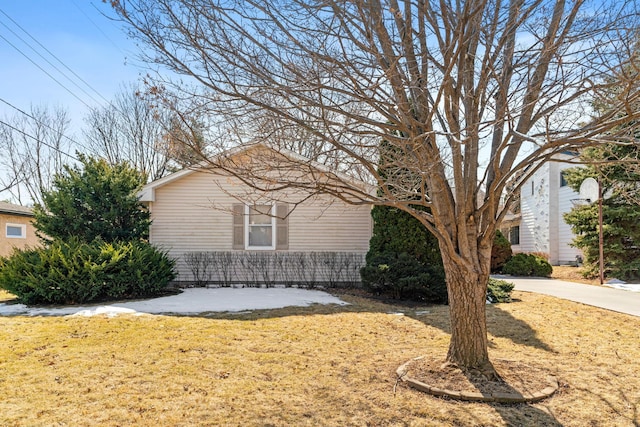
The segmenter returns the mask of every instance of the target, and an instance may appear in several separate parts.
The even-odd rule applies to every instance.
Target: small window
[[[246,235],[247,249],[275,249],[275,217],[272,212],[274,205],[255,205],[253,206],[246,206],[246,219],[247,223],[246,230]]]
[[[288,240],[288,223],[289,209],[287,204],[283,203],[279,203],[274,205],[269,204],[259,205],[253,205],[235,204],[232,206],[233,220],[233,242],[232,246],[234,250],[288,250],[289,246]]]
[[[22,224],[6,224],[6,237],[9,238],[22,238],[22,239],[26,238],[26,225]]]
[[[509,240],[511,245],[519,245],[520,243],[520,228],[519,226],[515,226],[510,228],[509,233]]]
[[[566,171],[562,170],[560,174],[560,187],[564,187],[568,185],[566,178]]]
[[[531,195],[533,196],[535,192],[534,182],[532,179],[531,184]]]

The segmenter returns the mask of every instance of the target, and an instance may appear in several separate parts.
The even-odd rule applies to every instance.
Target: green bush
[[[432,266],[428,264],[423,264],[414,257],[406,253],[396,254],[388,252],[367,259],[367,265],[360,270],[363,285],[368,291],[378,294],[385,294],[397,299],[407,299],[437,303],[447,303],[447,293],[444,275],[441,265]]]
[[[503,234],[501,231],[497,230],[494,240],[492,248],[491,257],[491,272],[500,272],[503,267],[506,263],[512,256],[512,252],[511,245],[509,241]]]
[[[542,257],[536,255],[520,253],[513,256],[505,265],[502,270],[505,274],[509,274],[515,276],[529,276],[546,277],[550,276],[553,270],[552,267],[547,260]]]
[[[175,278],[174,266],[175,262],[163,252],[144,242],[125,242],[107,243],[96,241],[90,244],[80,242],[77,238],[67,242],[55,241],[48,247],[14,252],[12,256],[0,262],[0,287],[16,295],[25,304],[69,304],[118,299],[149,297],[161,294],[169,282]]]
[[[515,285],[513,283],[498,279],[490,278],[488,283],[487,296],[488,301],[492,303],[507,303],[512,301],[511,297],[511,293]]]

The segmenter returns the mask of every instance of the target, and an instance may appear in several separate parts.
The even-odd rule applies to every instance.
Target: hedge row
[[[72,238],[68,242],[56,241],[46,248],[17,251],[8,259],[0,259],[0,287],[16,295],[25,304],[70,304],[106,300],[149,297],[161,294],[169,282],[175,278],[174,261],[168,257],[166,253],[144,242],[128,242],[108,243],[94,242],[90,244],[84,243]]]

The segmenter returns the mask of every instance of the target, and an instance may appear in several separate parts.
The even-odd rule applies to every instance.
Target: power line
[[[0,24],[4,27],[28,47],[37,55],[81,91],[95,102],[99,101],[95,98],[71,78],[64,72],[38,51],[28,42],[3,22],[0,22]],[[0,13],[5,16],[33,40],[52,57],[65,68],[69,71],[78,79],[105,101],[106,99],[63,62],[51,52],[29,33],[1,9],[0,8]]]
[[[96,22],[92,20],[90,16],[73,0],[72,0],[72,4],[83,14],[88,21],[92,23],[95,28],[102,34],[105,39],[109,41],[112,45],[126,57],[126,52],[121,49],[102,29]],[[97,12],[102,14],[102,12],[97,8],[93,2],[90,2],[91,5]]]
[[[22,55],[29,61],[48,76],[59,85],[79,101],[87,107],[90,108],[92,107],[88,104],[53,76],[33,60],[21,50],[2,35],[0,33],[0,38],[2,39]]]
[[[126,116],[127,112],[123,111],[111,101],[108,100],[41,43],[17,22],[7,14],[4,10],[0,9],[0,13],[7,18],[39,46],[79,80],[107,103],[111,107],[118,111],[121,115]],[[45,57],[19,35],[10,28],[4,23],[0,21],[0,24],[8,30],[48,64],[68,80],[96,103],[101,104],[94,97],[81,87],[71,78]],[[94,109],[76,94],[38,64],[19,48],[9,41],[7,38],[0,34],[0,38],[6,42],[50,78],[88,108],[90,110]],[[103,35],[107,39],[119,49],[122,53],[122,51],[86,14],[73,0],[73,3],[81,12]],[[41,122],[36,118],[1,98],[1,101],[25,115],[48,127],[47,125]],[[141,140],[142,144],[146,146],[156,153],[163,154],[155,145],[151,144],[147,141]],[[93,151],[83,145],[61,133],[60,134],[78,146],[90,152]],[[98,9],[92,4],[94,8]]]
[[[0,97],[0,102],[5,104],[26,116],[34,120],[41,125],[46,127],[51,130],[55,132],[60,136],[65,138],[77,146],[86,150],[91,151],[85,146],[66,135],[61,131],[53,128],[47,124],[41,121],[37,118],[31,114],[17,107],[11,103]]]
[[[76,161],[80,161],[76,157],[65,152],[61,150],[57,147],[53,146],[38,138],[33,136],[22,130],[0,119],[0,124],[4,125],[22,134],[23,135],[41,143],[46,146]]]

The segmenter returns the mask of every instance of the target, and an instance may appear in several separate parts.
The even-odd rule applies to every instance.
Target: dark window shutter
[[[244,204],[233,204],[233,246],[232,246],[234,250],[242,250],[245,248],[244,243]]]
[[[276,250],[288,250],[289,246],[288,233],[288,217],[289,209],[287,204],[276,204]]]

